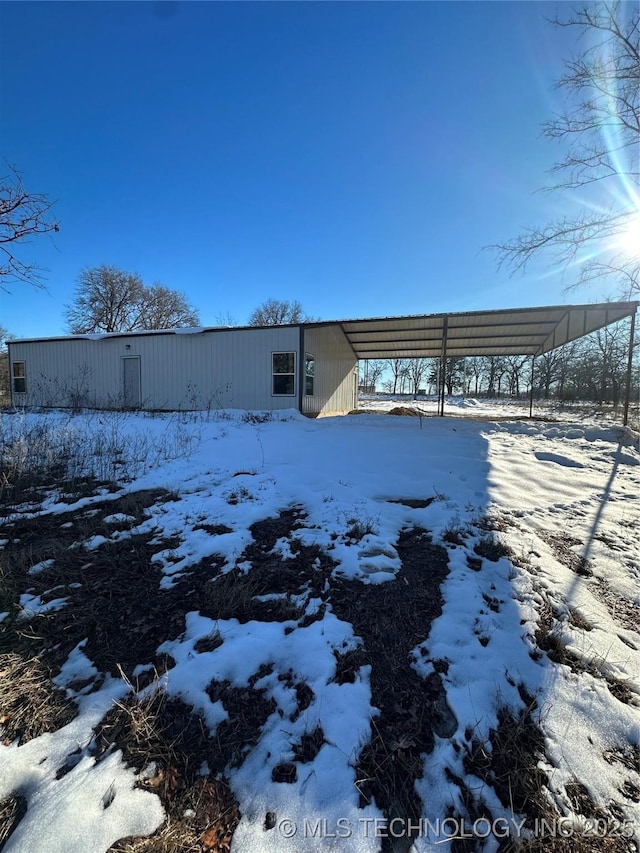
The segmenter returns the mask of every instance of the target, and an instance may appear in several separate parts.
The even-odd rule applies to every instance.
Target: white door
[[[122,358],[123,364],[123,399],[125,408],[135,408],[141,406],[140,356],[126,357]]]

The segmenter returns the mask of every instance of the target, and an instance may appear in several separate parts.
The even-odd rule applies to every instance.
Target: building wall
[[[159,333],[148,335],[128,335],[95,339],[79,338],[17,342],[9,344],[11,362],[25,361],[26,394],[13,394],[13,404],[32,406],[123,406],[123,357],[140,356],[141,404],[143,408],[168,410],[214,408],[271,409],[298,408],[296,376],[296,394],[289,396],[272,396],[272,352],[297,351],[299,346],[299,327],[274,327],[272,328],[219,330],[194,333]]]
[[[323,414],[348,412],[357,406],[357,359],[339,325],[304,328],[304,346],[305,352],[315,356],[314,396],[303,396],[303,413],[308,414]]]

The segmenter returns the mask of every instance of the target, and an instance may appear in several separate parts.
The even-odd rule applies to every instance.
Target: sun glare
[[[640,258],[640,213],[636,213],[632,218],[625,229],[616,240],[616,246],[631,258]]]

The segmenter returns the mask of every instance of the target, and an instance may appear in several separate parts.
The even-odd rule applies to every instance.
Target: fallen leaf
[[[212,826],[202,834],[200,840],[204,850],[212,850],[217,848],[220,841],[218,826]]]
[[[161,768],[156,775],[152,777],[141,780],[141,785],[150,788],[155,789],[160,787],[164,779],[164,772]]]

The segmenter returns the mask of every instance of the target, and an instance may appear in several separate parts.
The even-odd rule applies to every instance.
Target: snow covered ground
[[[436,850],[443,840],[471,833],[471,850],[498,850],[505,836],[545,838],[558,831],[598,844],[604,834],[620,850],[640,849],[640,458],[637,433],[590,419],[548,423],[504,418],[505,406],[468,405],[497,420],[394,417],[375,414],[308,420],[292,411],[264,418],[223,411],[214,416],[18,414],[1,416],[2,443],[13,451],[45,423],[49,442],[93,449],[71,463],[77,471],[105,476],[105,447],[118,450],[112,465],[119,487],[72,498],[53,486],[6,510],[1,539],[6,568],[29,537],[15,542],[17,526],[60,518],[59,532],[73,528],[72,513],[102,512],[100,532],[79,526],[73,546],[88,562],[111,544],[146,535],[159,544],[151,560],[160,571],[157,595],[171,595],[209,567],[213,588],[231,573],[242,581],[261,571],[251,526],[295,509],[296,523],[270,548],[269,556],[285,569],[303,548],[326,556],[321,583],[305,576],[298,589],[256,595],[265,607],[271,599],[290,608],[291,618],[239,618],[193,607],[176,628],[170,621],[154,652],[168,656],[169,666],[140,691],[142,699],[158,689],[191,707],[212,739],[231,715],[224,698],[236,689],[259,697],[267,710],[254,742],[223,773],[240,809],[231,849],[237,851],[316,851]],[[139,781],[159,770],[151,765],[140,774],[115,747],[98,761],[94,747],[97,727],[109,709],[132,693],[131,679],[102,673],[89,653],[93,639],[81,638],[54,679],[78,707],[73,720],[29,740],[4,736],[0,751],[0,802],[18,794],[28,806],[3,848],[8,853],[102,853],[122,837],[154,833],[166,815],[159,796]],[[449,723],[422,752],[411,737],[387,745],[389,762],[406,760],[413,747],[421,771],[411,783],[423,810],[420,822],[363,796],[362,757],[388,713],[372,700],[377,660],[366,660],[366,642],[338,595],[344,589],[380,587],[380,594],[410,586],[398,543],[402,532],[427,530],[433,545],[444,547],[449,564],[442,584],[433,582],[442,605],[407,655],[411,670],[424,680],[440,679]],[[556,824],[532,824],[504,794],[496,768],[480,773],[479,749],[489,765],[499,729],[506,719],[525,721],[542,733],[541,752],[535,759]],[[0,619],[4,650],[16,632],[64,617],[77,589],[59,578],[65,551],[36,552]],[[149,504],[142,517],[109,510],[115,500],[159,488],[173,497]],[[365,656],[350,680],[338,677],[339,662],[360,650]],[[137,661],[136,677],[156,663],[149,655]],[[318,731],[317,747],[302,758],[301,747]],[[145,600],[138,601],[131,612],[145,613]],[[0,696],[0,725],[8,723]],[[424,562],[426,586],[434,567]],[[213,774],[203,757],[202,775]]]
[[[496,399],[477,397],[447,396],[445,400],[445,414],[449,416],[478,417],[490,419],[503,418],[520,418],[529,417],[530,403],[527,396],[520,399],[507,397]],[[620,424],[622,419],[621,407],[617,410],[609,404],[601,406],[595,404],[578,401],[562,402],[552,399],[534,399],[532,413],[534,418],[546,418],[567,422],[578,420],[583,422]],[[359,406],[362,410],[385,413],[395,406],[406,406],[417,409],[427,415],[437,415],[438,407],[437,397],[432,395],[418,396],[377,393],[375,394],[361,394],[359,398]],[[639,401],[631,401],[629,412],[629,423],[638,424]]]

